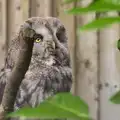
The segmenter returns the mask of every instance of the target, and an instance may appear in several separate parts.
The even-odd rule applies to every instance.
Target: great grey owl
[[[19,89],[16,100],[15,105],[15,110],[20,108],[24,106],[27,106],[34,107],[41,103],[43,100],[60,92],[69,92],[71,88],[72,80],[72,74],[70,64],[70,59],[68,49],[67,41],[66,30],[64,26],[57,18],[51,17],[42,18],[40,17],[32,17],[34,18],[29,18],[20,28],[20,32],[22,26],[23,28],[25,23],[29,24],[35,32],[34,38],[34,43],[31,61],[28,71],[27,71]],[[14,37],[16,38],[12,40],[7,56],[5,60],[5,64],[3,69],[1,69],[0,74],[0,104],[2,99],[3,93],[7,79],[13,68],[18,57],[19,53],[20,43],[19,36],[19,31],[18,34]],[[46,24],[50,24],[49,25],[54,34],[51,34],[50,30],[46,27]],[[58,38],[56,42],[55,43],[54,38]]]

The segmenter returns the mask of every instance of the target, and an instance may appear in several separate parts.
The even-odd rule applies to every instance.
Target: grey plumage
[[[64,26],[57,18],[50,17],[44,18],[38,17],[35,17],[28,19],[21,27],[14,40],[11,41],[11,44],[9,49],[8,54],[5,60],[5,64],[3,69],[1,69],[0,74],[0,103],[2,98],[5,85],[7,81],[7,79],[14,66],[19,54],[19,48],[20,50],[19,41],[19,33],[22,28],[23,28],[25,23],[27,23],[32,26],[32,28],[36,33],[36,34],[33,39],[35,39],[39,38],[41,41],[37,43],[36,40],[34,43],[32,57],[30,65],[28,71],[26,72],[24,80],[23,80],[19,89],[15,104],[15,109],[18,109],[22,107],[27,105],[33,107],[37,106],[41,102],[45,99],[59,92],[69,92],[71,87],[72,81],[72,76],[70,64],[70,59],[67,45],[67,41],[66,30]],[[54,34],[51,34],[50,30],[46,27],[46,24],[50,24],[49,25]],[[54,40],[56,37],[57,41]]]

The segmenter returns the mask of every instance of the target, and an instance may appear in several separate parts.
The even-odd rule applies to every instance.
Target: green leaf
[[[65,10],[66,13],[73,14],[79,14],[93,12],[102,12],[113,11],[117,11],[115,10],[120,11],[120,5],[119,4],[115,4],[117,5],[107,2],[106,2],[102,0],[96,0],[96,1],[91,3],[91,4],[86,7],[78,7],[67,10]]]
[[[31,117],[38,118],[68,118],[79,119],[83,118],[81,119],[87,119],[87,120],[91,117],[89,117],[88,106],[86,103],[77,96],[73,96],[72,94],[68,93],[60,93],[56,95],[41,103],[38,107],[34,108],[22,108],[19,110],[8,115],[10,117],[16,117],[21,116],[19,117],[24,117],[33,118]]]
[[[120,0],[102,0],[102,1],[112,4],[116,5],[120,5]]]
[[[115,104],[120,104],[120,91],[119,91],[113,95],[110,99],[111,102]]]
[[[79,1],[77,0],[64,0],[63,2],[67,4],[70,3]]]
[[[107,27],[107,26],[112,24],[115,23],[119,23],[120,21],[120,17],[109,17],[105,18],[101,18],[93,21],[79,28],[81,30],[85,30],[98,29]]]
[[[120,38],[117,42],[117,47],[119,51],[120,49]]]

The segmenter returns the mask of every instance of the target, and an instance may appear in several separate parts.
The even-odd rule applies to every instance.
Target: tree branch
[[[14,105],[19,87],[23,79],[25,74],[28,69],[31,59],[32,54],[33,42],[34,42],[32,38],[33,38],[35,32],[34,31],[27,22],[21,27],[18,38],[20,41],[20,49],[18,59],[16,63],[14,68],[13,69],[10,76],[7,81],[5,88],[3,97],[2,102],[0,108],[0,120],[2,119],[3,120],[6,114],[13,111],[14,109]]]

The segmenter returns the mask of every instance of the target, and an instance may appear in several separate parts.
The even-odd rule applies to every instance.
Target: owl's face
[[[53,62],[53,63],[51,63],[52,65],[55,61],[54,60],[61,62],[66,58],[70,55],[68,53],[68,56],[67,56],[66,52],[64,56],[64,52],[63,49],[67,49],[67,41],[66,32],[64,27],[58,19],[50,17],[47,18],[41,18],[35,19],[37,18],[33,19],[35,18],[30,19],[31,25],[32,25],[32,29],[34,30],[36,34],[35,34],[33,39],[34,39],[33,55],[34,57],[38,57],[41,60],[51,61],[52,58]],[[46,23],[50,25],[50,27],[52,30],[54,34],[51,34],[50,30],[45,26]],[[57,39],[57,44],[54,40],[55,36]],[[60,45],[57,45],[58,44]]]

